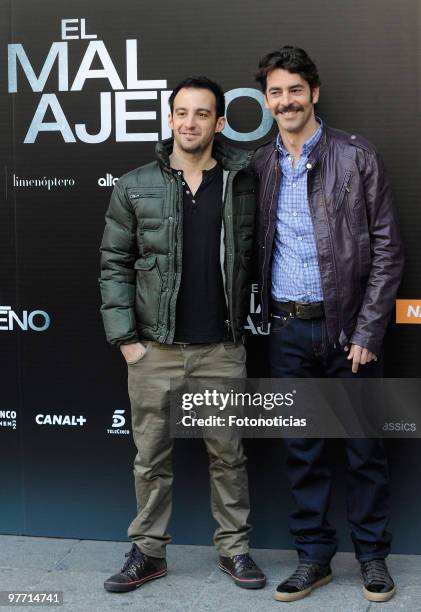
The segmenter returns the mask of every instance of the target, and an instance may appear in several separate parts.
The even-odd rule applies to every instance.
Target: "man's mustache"
[[[304,110],[302,106],[300,105],[294,104],[290,104],[290,105],[278,107],[277,112],[281,114],[284,113],[296,111],[297,112],[303,112]]]

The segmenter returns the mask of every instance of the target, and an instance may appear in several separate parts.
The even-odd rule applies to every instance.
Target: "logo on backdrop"
[[[97,182],[100,187],[113,187],[116,183],[117,182],[119,177],[113,177],[112,173],[107,173],[105,177],[103,177],[99,178]]]
[[[50,191],[52,188],[63,187],[73,187],[75,184],[75,180],[71,178],[46,177],[38,178],[31,177],[31,178],[18,177],[17,175],[13,174],[13,187],[22,188],[34,187],[38,188],[42,188],[46,189]]]
[[[10,410],[0,410],[0,428],[10,428],[16,430],[17,426],[17,415],[16,411]]]
[[[397,299],[396,302],[396,323],[401,324],[421,324],[421,299]]]
[[[113,414],[111,428],[107,429],[107,434],[118,435],[126,435],[130,434],[130,430],[126,429],[120,429],[126,425],[125,410],[123,409],[116,409]]]
[[[15,328],[19,328],[24,331],[33,330],[31,331],[41,332],[45,331],[50,327],[51,321],[50,317],[47,312],[40,310],[35,310],[31,311],[23,310],[21,314],[13,310],[11,306],[0,306],[0,331],[14,331]]]
[[[140,141],[155,141],[169,137],[171,133],[167,124],[169,109],[168,101],[171,91],[168,87],[166,78],[150,79],[139,79],[140,68],[138,62],[139,52],[137,39],[122,40],[122,46],[125,50],[125,66],[116,67],[104,41],[98,39],[98,35],[93,33],[85,18],[61,19],[58,25],[60,40],[52,42],[43,64],[34,67],[33,59],[28,56],[23,43],[12,43],[8,45],[8,92],[16,95],[26,80],[33,92],[40,94],[34,104],[32,117],[28,117],[28,127],[23,142],[27,144],[35,143],[41,132],[54,132],[57,140],[72,143],[79,141],[90,144],[101,143],[111,139],[117,142]],[[260,124],[250,132],[239,132],[233,129],[227,120],[223,134],[230,140],[248,142],[263,138],[271,129],[273,122],[271,115],[264,105],[264,96],[259,90],[252,88],[236,88],[225,93],[226,107],[239,98],[252,98],[261,109]],[[99,131],[94,132],[95,127],[85,123],[72,123],[70,116],[72,111],[74,97],[66,96],[66,92],[83,92],[86,83],[98,78],[98,100],[93,99],[91,92],[87,100],[99,109]],[[69,72],[69,68],[79,54],[81,42],[87,45],[75,74]],[[145,131],[133,132],[133,122],[149,122]],[[128,110],[137,101],[142,109],[146,103],[150,110]],[[56,79],[56,93],[53,93],[52,74]],[[108,83],[109,91],[105,91],[104,81]]]
[[[87,420],[83,415],[75,416],[77,415],[67,415],[45,414],[39,414],[35,416],[35,421],[37,425],[62,426],[68,426],[83,427]]]

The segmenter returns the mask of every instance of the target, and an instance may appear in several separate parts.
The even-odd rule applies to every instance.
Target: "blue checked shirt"
[[[284,147],[279,134],[277,141],[277,148],[279,152],[279,162],[282,173],[277,212],[277,222],[272,267],[272,297],[278,301],[296,301],[308,303],[323,301],[323,297],[314,232],[309,207],[307,193],[307,170],[306,165],[309,155],[321,136],[322,128],[322,123],[319,128],[305,143],[297,166],[293,168],[293,158]]]

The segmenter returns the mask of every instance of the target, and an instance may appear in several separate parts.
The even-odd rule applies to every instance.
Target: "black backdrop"
[[[236,146],[250,148],[271,136],[259,105],[253,75],[259,56],[282,43],[303,46],[317,62],[323,82],[318,113],[332,126],[363,134],[377,145],[385,160],[394,187],[408,259],[400,298],[419,298],[420,171],[420,94],[419,3],[415,0],[340,0],[271,0],[232,2],[215,1],[134,3],[128,0],[112,1],[0,0],[0,147],[2,166],[0,177],[0,472],[1,476],[0,529],[2,533],[112,539],[122,539],[135,510],[131,468],[134,452],[130,431],[125,366],[119,353],[106,345],[99,315],[98,249],[113,178],[152,159],[156,135],[165,135],[165,93],[188,74],[205,74],[219,81],[234,98],[227,111]],[[277,440],[247,441],[255,546],[290,547],[286,521],[291,505],[284,474],[282,446]],[[210,543],[214,525],[209,513],[207,457],[200,441],[179,440],[175,449],[174,511],[171,528],[176,543]],[[421,553],[420,511],[421,445],[418,440],[388,440],[393,486],[392,530],[395,534],[395,552]],[[386,342],[387,375],[400,377],[419,376],[420,327],[416,325],[391,325]],[[345,517],[343,481],[345,467],[340,442],[331,443],[336,483],[331,518],[339,527],[342,550],[350,550]],[[249,375],[267,375],[263,335],[249,332]],[[129,62],[131,78],[159,83],[126,83],[126,40],[137,40],[137,76]],[[132,91],[125,113],[147,112],[143,118],[130,117],[126,129],[135,136],[123,136],[123,99]],[[78,124],[85,124],[88,134],[102,133],[97,143],[87,143]],[[43,130],[29,130],[38,112]],[[94,78],[94,70],[103,70],[106,65],[108,78]],[[49,71],[47,55],[58,53]],[[62,419],[62,425],[50,425],[53,415]],[[97,54],[90,62],[88,54],[96,44]],[[104,105],[101,124],[100,99]]]

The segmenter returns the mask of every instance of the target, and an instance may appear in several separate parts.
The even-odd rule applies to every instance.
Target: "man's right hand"
[[[120,345],[120,349],[125,359],[127,364],[132,364],[138,361],[142,358],[146,351],[146,347],[139,342],[125,345]]]

